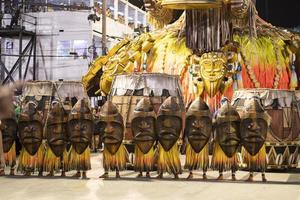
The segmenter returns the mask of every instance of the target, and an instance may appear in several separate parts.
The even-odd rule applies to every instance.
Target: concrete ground
[[[300,200],[300,169],[296,169],[289,172],[272,172],[267,173],[268,182],[264,183],[260,182],[261,178],[260,174],[255,174],[255,183],[248,183],[244,181],[247,177],[248,173],[244,171],[237,172],[237,182],[228,181],[215,181],[219,173],[212,171],[207,172],[210,180],[206,181],[201,180],[201,172],[196,172],[194,180],[190,181],[185,180],[189,172],[185,172],[181,175],[179,180],[173,180],[171,176],[166,175],[164,180],[150,179],[141,178],[135,179],[136,173],[129,171],[121,172],[122,179],[113,179],[103,180],[98,178],[103,172],[101,164],[102,159],[100,153],[92,155],[92,170],[88,172],[88,180],[80,180],[70,177],[60,178],[58,173],[55,177],[38,177],[34,175],[31,177],[25,177],[21,175],[0,177],[0,200],[76,200],[91,200],[95,199],[100,200],[120,199],[125,200],[152,200],[159,199],[174,200],[181,199],[230,200],[264,200],[268,199],[277,200]],[[226,173],[224,178],[230,178],[230,174]],[[70,172],[66,174],[70,176],[75,172]],[[151,175],[154,177],[157,175],[154,171]],[[114,176],[114,172],[109,175]]]

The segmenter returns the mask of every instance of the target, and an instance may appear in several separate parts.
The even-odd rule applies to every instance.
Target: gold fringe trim
[[[263,146],[255,156],[251,156],[245,148],[242,149],[242,155],[244,159],[243,159],[247,166],[247,168],[251,170],[252,171],[262,171],[264,172],[266,168],[267,164],[267,157],[265,145],[263,145]]]
[[[161,173],[166,172],[170,173],[177,174],[181,173],[182,169],[181,170],[181,165],[179,155],[179,151],[178,146],[176,143],[168,152],[164,150],[160,143],[158,146],[159,157],[158,158],[158,172]]]
[[[61,169],[65,170],[68,169],[68,157],[66,148],[65,150],[62,157],[57,157],[53,152],[50,147],[48,147],[45,155],[43,167],[44,171],[49,172],[59,171]]]
[[[19,161],[17,171],[19,171],[23,173],[26,172],[42,171],[43,169],[43,163],[45,152],[45,148],[44,144],[41,144],[36,154],[32,156],[26,151],[24,147],[22,147],[21,152],[19,157]]]
[[[211,167],[213,170],[217,170],[222,171],[232,170],[236,171],[238,168],[238,161],[237,154],[235,154],[230,158],[226,156],[224,152],[221,148],[219,144],[216,141],[215,146],[213,152]]]
[[[90,154],[90,149],[88,146],[85,151],[81,154],[78,154],[75,150],[74,148],[71,148],[69,156],[69,159],[68,170],[74,170],[81,171],[79,170],[86,171],[91,169]]]
[[[144,154],[139,148],[136,144],[135,149],[135,160],[134,162],[135,170],[140,172],[141,171],[146,171],[148,172],[152,170],[154,166],[156,156],[156,152],[153,146],[148,153]]]
[[[189,142],[187,145],[186,152],[186,159],[184,168],[187,169],[192,170],[196,170],[200,169],[207,170],[207,169],[209,165],[209,151],[208,146],[210,145],[206,144],[205,147],[198,153],[196,153],[191,146]]]
[[[12,168],[14,168],[16,165],[16,146],[15,141],[12,146],[8,152],[6,153],[4,153],[4,157],[6,166],[8,166]]]
[[[128,154],[124,144],[121,144],[121,145],[116,153],[113,155],[109,152],[105,146],[104,145],[103,158],[103,166],[106,172],[110,170],[112,171],[119,170],[124,170],[126,167],[126,162],[128,159]]]

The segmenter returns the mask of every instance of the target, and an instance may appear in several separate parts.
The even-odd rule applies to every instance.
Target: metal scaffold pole
[[[106,55],[107,49],[106,44],[107,40],[106,35],[106,14],[107,4],[106,0],[103,0],[102,5],[102,55]]]

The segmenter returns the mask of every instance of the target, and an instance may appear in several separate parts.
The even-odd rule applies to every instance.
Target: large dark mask
[[[99,114],[99,121],[100,133],[103,142],[108,151],[113,155],[117,152],[122,142],[124,134],[124,128],[123,119],[115,105],[110,101],[107,101],[101,109],[100,113]]]
[[[240,142],[240,118],[238,113],[235,108],[231,106],[229,102],[225,102],[220,108],[216,117],[216,139],[226,156],[231,157],[235,154],[239,146]]]
[[[30,155],[35,155],[39,148],[42,143],[43,135],[43,131],[42,116],[41,114],[37,112],[37,105],[31,101],[27,103],[25,107],[22,111],[20,115],[19,122],[19,135],[20,141],[26,150]]]
[[[156,128],[157,126],[158,139],[165,151],[169,151],[174,145],[179,138],[182,130],[182,113],[178,103],[177,102],[177,98],[175,97],[169,97],[164,101],[159,110],[157,119]]]
[[[61,104],[57,102],[52,104],[52,107],[49,114],[47,126],[47,133],[46,138],[49,145],[51,149],[56,156],[62,156],[65,149],[66,149],[67,139],[67,118],[63,108]]]
[[[245,110],[244,108],[242,117],[241,126],[241,135],[242,143],[245,149],[253,156],[257,154],[264,144],[264,143],[266,139],[269,125],[270,121],[270,117],[264,110],[257,99],[254,98],[247,101],[246,100],[245,106]]]
[[[195,152],[198,153],[201,151],[208,142],[211,135],[212,129],[212,120],[211,120],[209,107],[207,105],[201,98],[197,98],[191,105],[187,113],[185,129],[185,134],[187,138],[189,143]]]
[[[138,103],[134,111],[134,114],[131,125],[135,143],[141,151],[145,154],[149,152],[149,150],[153,147],[155,140],[156,142],[155,123],[156,120],[154,110],[149,99],[150,98],[142,98]]]
[[[9,151],[15,141],[17,137],[17,132],[18,128],[17,127],[17,123],[15,119],[11,118],[7,119],[5,119],[1,120],[1,127],[3,143],[3,149],[4,153],[10,152]]]
[[[93,116],[88,104],[88,100],[82,99],[77,102],[74,106],[69,115],[68,122],[68,133],[69,139],[73,147],[78,154],[82,154],[84,152],[91,142],[94,129]]]

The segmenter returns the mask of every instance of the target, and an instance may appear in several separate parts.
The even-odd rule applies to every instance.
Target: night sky
[[[257,7],[259,14],[262,18],[276,26],[286,27],[287,28],[292,28],[298,26],[300,26],[300,0],[256,0]]]

